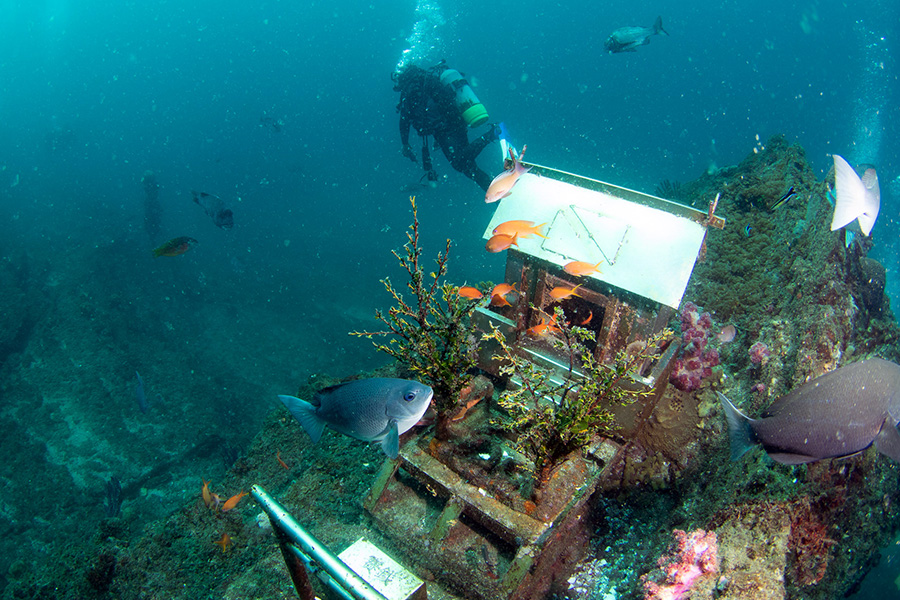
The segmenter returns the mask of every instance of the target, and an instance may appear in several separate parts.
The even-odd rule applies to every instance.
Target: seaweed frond
[[[544,472],[574,450],[586,448],[597,435],[613,435],[617,427],[611,409],[616,405],[626,404],[652,392],[648,391],[629,391],[623,384],[627,378],[635,375],[647,359],[654,356],[661,342],[672,334],[666,329],[644,341],[630,344],[627,351],[622,351],[608,364],[598,362],[584,344],[595,336],[592,331],[565,323],[563,310],[557,305],[554,317],[560,332],[553,345],[569,357],[569,369],[561,383],[554,383],[551,372],[518,355],[511,350],[503,334],[496,328],[483,336],[498,343],[498,353],[494,358],[502,363],[501,372],[518,380],[519,388],[505,392],[498,402],[509,416],[498,424],[516,435],[515,448],[534,463],[536,477],[542,477]]]
[[[413,195],[410,199],[412,209],[413,221],[407,233],[407,241],[402,250],[391,251],[409,276],[407,287],[414,298],[409,302],[389,278],[381,279],[382,284],[395,303],[385,312],[377,309],[376,316],[387,328],[380,331],[353,331],[351,335],[371,338],[375,336],[389,337],[387,343],[373,342],[378,350],[396,358],[435,389],[435,408],[441,416],[455,407],[461,391],[473,379],[469,372],[475,367],[477,342],[470,320],[477,303],[459,296],[457,287],[441,280],[446,274],[451,245],[448,238],[444,251],[437,254],[435,270],[426,275],[421,264],[421,248],[419,242],[419,225],[415,200]]]

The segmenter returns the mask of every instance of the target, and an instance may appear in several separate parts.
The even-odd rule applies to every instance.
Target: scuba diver
[[[429,182],[437,181],[437,175],[433,168],[429,148],[429,136],[433,138],[455,170],[475,181],[482,189],[487,190],[492,178],[476,164],[475,159],[487,145],[499,138],[500,128],[492,125],[490,131],[469,143],[467,132],[468,127],[476,127],[487,122],[488,114],[462,75],[442,62],[427,70],[411,64],[393,73],[394,91],[400,91],[400,100],[396,108],[400,115],[400,131],[403,155],[416,163],[416,157],[409,143],[410,127],[414,128],[422,138],[422,164]]]

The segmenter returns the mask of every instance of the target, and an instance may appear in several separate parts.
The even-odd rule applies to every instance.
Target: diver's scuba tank
[[[451,88],[455,94],[455,104],[461,115],[469,127],[476,127],[487,122],[489,117],[485,107],[479,100],[465,78],[456,69],[444,68],[440,75],[441,83]]]

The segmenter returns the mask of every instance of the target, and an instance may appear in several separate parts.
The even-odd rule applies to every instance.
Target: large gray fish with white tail
[[[728,422],[732,459],[737,459],[757,444],[761,444],[772,459],[785,464],[801,464],[825,459],[848,457],[861,452],[874,445],[877,450],[900,463],[900,433],[897,428],[900,417],[900,365],[877,357],[848,365],[807,382],[778,399],[756,420],[743,415],[722,393],[718,394]]]
[[[280,395],[279,398],[311,437],[314,444],[318,442],[326,425],[341,433],[366,442],[379,441],[385,454],[391,458],[397,458],[399,451],[399,436],[414,426],[422,417],[429,406],[433,393],[432,388],[417,381],[387,378],[371,378],[347,382],[326,388],[316,393],[310,402],[292,396]]]
[[[614,30],[610,35],[604,44],[605,49],[611,53],[632,52],[636,52],[638,47],[644,45],[649,44],[651,36],[663,33],[670,35],[663,29],[661,16],[658,16],[652,28],[640,27],[624,27]]]
[[[868,236],[877,218],[880,208],[880,189],[876,172],[874,168],[868,168],[860,178],[851,165],[844,158],[834,154],[835,180],[835,190],[836,196],[835,207],[831,229],[833,231],[844,227],[856,220],[863,234]]]

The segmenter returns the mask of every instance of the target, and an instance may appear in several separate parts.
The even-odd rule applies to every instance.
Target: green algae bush
[[[448,238],[444,252],[437,253],[436,270],[426,276],[421,265],[421,248],[419,244],[419,226],[415,197],[411,197],[413,221],[407,233],[407,242],[401,251],[391,251],[409,275],[407,286],[415,300],[409,303],[388,277],[381,281],[395,302],[386,312],[377,309],[376,316],[388,328],[381,331],[350,332],[352,335],[370,338],[377,336],[389,337],[387,343],[374,342],[377,349],[393,357],[406,366],[434,389],[435,407],[440,418],[445,417],[457,404],[462,390],[469,384],[472,378],[470,371],[476,366],[476,349],[477,339],[471,323],[471,315],[477,304],[459,296],[457,287],[442,280],[446,273],[451,243]]]
[[[534,463],[534,475],[540,482],[545,479],[552,468],[573,451],[585,449],[597,436],[612,436],[617,428],[611,408],[616,405],[623,405],[650,394],[651,390],[630,390],[625,384],[656,351],[662,341],[671,335],[670,330],[663,330],[644,342],[635,342],[608,364],[598,362],[585,344],[596,336],[588,329],[566,324],[562,307],[556,306],[552,322],[559,328],[559,336],[555,338],[552,345],[570,360],[562,382],[554,382],[550,371],[513,352],[503,334],[496,328],[483,336],[499,344],[498,354],[493,358],[502,362],[501,373],[517,380],[518,388],[505,391],[497,402],[509,416],[498,422],[498,426],[515,434],[515,448]]]

